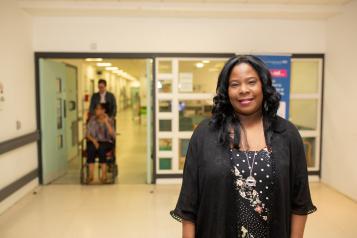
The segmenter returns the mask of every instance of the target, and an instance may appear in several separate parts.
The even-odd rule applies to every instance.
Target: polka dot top
[[[231,149],[231,160],[233,176],[234,179],[233,184],[236,204],[237,206],[237,213],[238,237],[243,238],[264,238],[268,237],[268,222],[271,205],[272,185],[273,185],[272,172],[272,167],[270,155],[271,154],[267,148],[265,148],[259,151],[242,151],[235,149]]]

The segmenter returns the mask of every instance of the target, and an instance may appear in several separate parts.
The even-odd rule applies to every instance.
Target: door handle
[[[72,111],[76,109],[76,102],[72,100],[70,101],[69,102],[69,110]]]
[[[67,110],[66,104],[66,100],[63,100],[64,106],[64,118],[66,118]]]

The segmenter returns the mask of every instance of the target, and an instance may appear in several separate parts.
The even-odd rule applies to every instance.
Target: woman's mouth
[[[253,98],[247,98],[243,99],[239,99],[238,101],[242,106],[246,106],[250,104],[253,100]]]

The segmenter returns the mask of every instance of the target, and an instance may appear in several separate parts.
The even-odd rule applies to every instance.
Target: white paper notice
[[[179,76],[179,91],[182,92],[192,92],[193,90],[193,74],[191,73],[180,73]]]

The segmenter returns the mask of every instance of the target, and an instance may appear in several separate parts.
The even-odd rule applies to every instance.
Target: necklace
[[[252,162],[252,163],[250,166],[249,159],[247,151],[244,151],[245,153],[248,165],[250,171],[249,175],[246,180],[246,184],[250,187],[255,187],[256,185],[256,179],[252,176],[253,166],[254,168],[254,163],[257,152],[254,152],[254,156]]]

